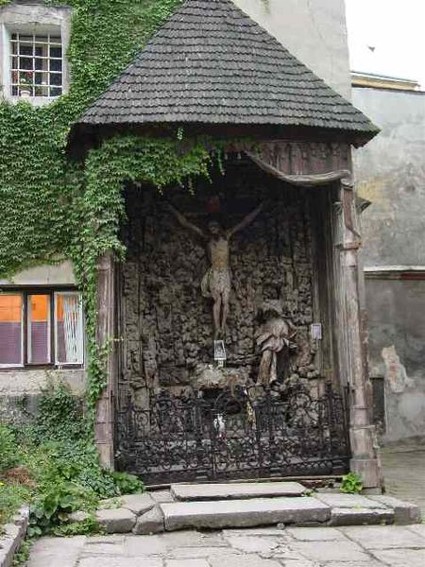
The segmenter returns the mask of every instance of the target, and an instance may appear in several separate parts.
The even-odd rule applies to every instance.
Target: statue
[[[202,295],[207,298],[212,298],[214,303],[213,308],[214,336],[216,340],[224,336],[229,309],[229,300],[231,285],[231,280],[229,250],[229,242],[232,236],[252,223],[264,207],[262,203],[252,211],[239,223],[232,228],[225,230],[216,220],[211,220],[208,224],[208,233],[190,222],[172,205],[168,203],[169,208],[181,225],[195,233],[207,242],[207,253],[211,265],[202,280],[201,287]]]
[[[277,355],[285,349],[292,350],[296,348],[296,344],[292,341],[297,332],[293,324],[289,321],[284,319],[280,301],[267,301],[262,306],[260,310],[263,319],[263,323],[256,337],[256,342],[261,351],[262,356],[259,368],[258,383],[264,386],[268,386],[273,382],[277,380]]]

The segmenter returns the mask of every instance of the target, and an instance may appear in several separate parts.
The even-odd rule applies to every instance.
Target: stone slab
[[[144,493],[142,494],[133,494],[124,496],[120,498],[121,502],[121,507],[129,510],[138,516],[142,515],[150,510],[155,506],[155,502],[148,493]]]
[[[171,485],[171,494],[176,500],[183,501],[194,501],[239,499],[260,498],[283,497],[298,497],[303,495],[307,489],[297,482],[266,482],[264,483],[247,483],[205,484]]]
[[[419,507],[414,504],[409,503],[387,495],[369,496],[369,498],[372,500],[382,504],[394,510],[395,519],[394,520],[397,525],[405,525],[419,523],[421,522],[421,512]]]
[[[313,496],[330,507],[337,508],[360,508],[383,509],[388,509],[385,504],[375,501],[370,498],[356,494],[332,493],[320,493]]]
[[[361,563],[370,559],[370,556],[363,550],[361,546],[353,542],[348,541],[338,545],[335,541],[326,541],[304,542],[299,541],[291,544],[291,548],[293,549],[310,560],[319,562],[338,561],[342,563],[348,561],[357,562]]]
[[[341,526],[376,525],[390,524],[394,523],[394,510],[389,508],[385,509],[361,508],[332,508],[330,524],[332,526]]]
[[[296,528],[288,528],[285,532],[297,540],[302,541],[334,541],[338,540],[347,541],[345,535],[335,528],[329,527],[320,527],[316,528],[312,527],[310,528],[298,527]]]
[[[217,529],[229,527],[251,527],[263,525],[271,525],[280,523],[302,525],[327,522],[330,518],[331,510],[327,505],[313,498],[304,497],[286,498],[211,501],[213,502],[189,502],[165,504],[161,505],[165,520],[165,530],[170,531],[191,528],[208,528]]]
[[[262,558],[258,555],[252,554],[241,556],[230,554],[227,556],[222,556],[210,557],[208,560],[209,566],[214,567],[282,567],[282,564],[276,560]]]
[[[29,520],[29,510],[27,507],[23,507],[14,519],[14,523],[7,524],[2,528],[0,525],[0,567],[10,567],[13,562],[14,555],[18,550],[22,543],[25,537]]]
[[[104,509],[96,511],[96,518],[99,524],[108,534],[119,533],[130,533],[136,522],[136,517],[134,513],[124,508],[119,508],[117,509]]]
[[[392,567],[424,567],[425,563],[425,549],[389,549],[385,550],[375,551],[374,554],[379,560]]]
[[[147,512],[138,517],[136,524],[133,529],[133,533],[136,535],[141,535],[156,534],[164,532],[164,519],[163,514],[159,505],[157,505],[151,509]]]
[[[136,567],[134,558],[130,557],[115,557],[93,556],[82,558],[78,563],[78,567]],[[144,567],[163,567],[163,561],[159,558],[149,558],[143,558],[143,563],[140,564]],[[62,563],[57,563],[50,566],[43,566],[46,567],[62,567]]]
[[[393,526],[370,526],[368,527],[349,527],[340,529],[353,541],[356,541],[363,547],[368,550],[376,550],[396,548],[425,548],[425,540],[419,535],[413,532],[410,528]]]

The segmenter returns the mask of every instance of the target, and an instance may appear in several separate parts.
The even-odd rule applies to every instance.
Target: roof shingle
[[[186,123],[299,126],[327,128],[374,134],[377,130],[367,117],[327,85],[262,28],[229,0],[186,0],[122,73],[82,116],[78,124],[97,125],[141,125],[159,123]]]

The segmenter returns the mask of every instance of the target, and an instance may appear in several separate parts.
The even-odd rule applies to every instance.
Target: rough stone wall
[[[369,314],[369,361],[371,377],[384,379],[384,397],[386,416],[386,433],[384,439],[392,441],[425,434],[425,327],[423,321],[425,306],[425,279],[420,275],[425,263],[425,248],[423,244],[425,229],[425,110],[425,92],[398,92],[381,89],[354,88],[352,101],[381,128],[381,132],[374,140],[354,153],[355,172],[359,194],[373,203],[362,215],[362,230],[364,241],[363,258],[366,269],[366,301]]]
[[[312,289],[311,226],[309,221],[306,192],[274,182],[255,168],[242,164],[226,166],[226,177],[216,176],[212,184],[203,183],[195,187],[193,196],[184,190],[173,188],[166,195],[195,224],[205,228],[208,221],[205,204],[212,195],[219,195],[222,206],[223,225],[228,228],[236,224],[263,199],[266,203],[265,209],[252,225],[234,236],[231,242],[232,287],[226,344],[229,366],[242,375],[255,380],[259,357],[255,347],[255,334],[259,329],[258,309],[263,301],[282,299],[287,315],[298,328],[297,340],[299,347],[294,365],[306,369],[313,360],[309,337],[309,325],[313,322]],[[179,225],[154,190],[147,188],[132,188],[127,191],[128,222],[123,236],[129,248],[122,273],[124,358],[123,381],[136,389],[151,384],[156,375],[162,387],[191,383],[197,363],[212,363],[213,326],[211,301],[201,296],[200,283],[208,267],[204,244],[201,240]]]

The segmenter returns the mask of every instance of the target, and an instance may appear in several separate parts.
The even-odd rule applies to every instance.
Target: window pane
[[[50,363],[50,295],[36,295],[28,296],[28,362],[34,364],[46,364]]]
[[[73,292],[60,292],[55,295],[55,318],[56,340],[56,364],[83,364],[83,327],[81,299],[80,294]]]
[[[22,365],[22,296],[19,294],[0,294],[0,365]]]

